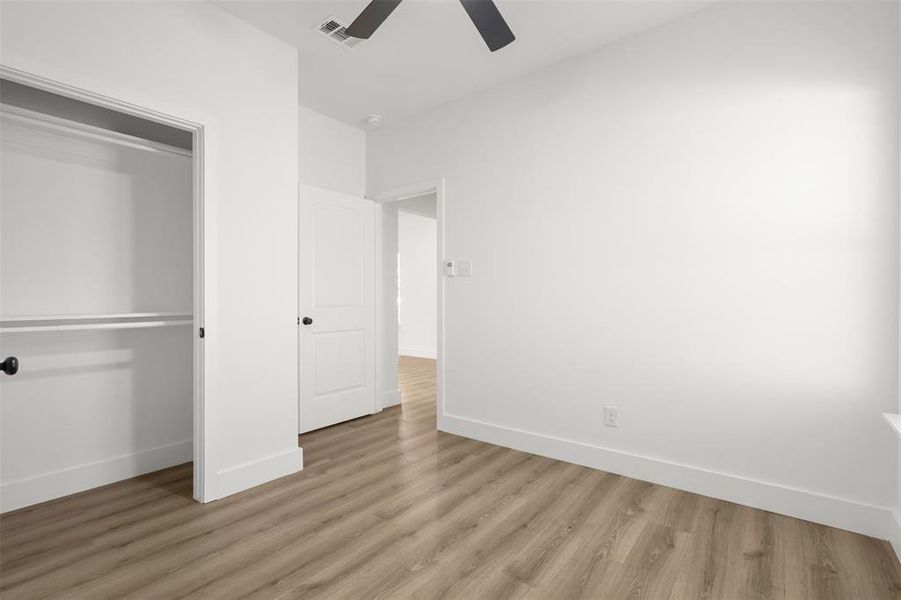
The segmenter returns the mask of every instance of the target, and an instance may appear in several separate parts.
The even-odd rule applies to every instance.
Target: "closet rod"
[[[193,317],[192,312],[134,312],[132,313],[86,313],[43,315],[26,315],[0,316],[0,325],[17,322],[66,322],[71,321],[143,319],[155,318],[160,319],[181,319]]]
[[[33,333],[79,331],[111,330],[126,329],[151,328],[189,325],[193,323],[193,319],[181,319],[177,320],[145,321],[123,322],[73,324],[26,326],[0,327],[0,334],[18,334]]]

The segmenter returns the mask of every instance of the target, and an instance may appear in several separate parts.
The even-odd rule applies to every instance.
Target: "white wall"
[[[366,149],[365,132],[309,109],[300,107],[300,180],[306,184],[360,197],[365,196],[366,172]]]
[[[298,106],[297,51],[207,3],[2,2],[2,64],[177,116],[204,120],[209,129],[208,153],[213,175],[205,184],[208,197],[207,225],[216,224],[209,240],[206,340],[209,415],[217,465],[212,498],[227,494],[300,469],[301,456],[297,444],[297,248]]]
[[[885,537],[898,483],[896,441],[879,416],[898,405],[899,97],[897,3],[757,3],[718,4],[674,23],[369,134],[369,191],[372,195],[399,185],[446,177],[446,258],[472,258],[474,277],[448,280],[446,295],[446,415],[438,417],[443,429]],[[620,410],[620,428],[603,427],[603,407],[609,403]]]
[[[436,219],[400,211],[398,218],[398,245],[399,263],[398,284],[400,303],[398,307],[399,331],[399,355],[436,358],[437,348],[437,297],[436,274],[437,269],[436,242]]]

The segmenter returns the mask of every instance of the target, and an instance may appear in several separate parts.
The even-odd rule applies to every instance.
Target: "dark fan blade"
[[[372,0],[347,29],[347,35],[354,38],[369,39],[376,30],[402,1],[400,0]]]
[[[477,29],[492,52],[504,47],[516,39],[515,37],[492,0],[460,0],[464,8]]]

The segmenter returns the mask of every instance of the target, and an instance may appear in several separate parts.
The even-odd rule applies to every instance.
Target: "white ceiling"
[[[300,49],[301,105],[359,127],[368,114],[381,114],[388,123],[644,30],[649,29],[708,5],[713,0],[495,0],[517,38],[511,45],[491,54],[457,0],[405,0],[370,39],[353,49],[344,49],[312,29],[326,17],[333,16],[349,25],[369,0],[217,1],[213,3],[236,16]]]

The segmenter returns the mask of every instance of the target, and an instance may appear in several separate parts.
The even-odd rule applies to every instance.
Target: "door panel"
[[[300,232],[300,318],[309,317],[313,323],[300,326],[300,383],[299,432],[304,432],[372,413],[375,409],[375,350],[374,346],[375,292],[375,211],[373,201],[303,185],[301,189]]]
[[[366,363],[365,331],[360,330],[313,334],[316,368],[315,389],[316,395],[321,395],[364,388],[366,383],[365,372]]]
[[[343,206],[317,205],[312,207],[315,221],[314,235],[315,239],[314,257],[315,261],[315,303],[317,307],[360,307],[363,303],[363,273],[366,256],[363,246],[365,241],[363,227],[365,219],[359,210],[350,209]]]

